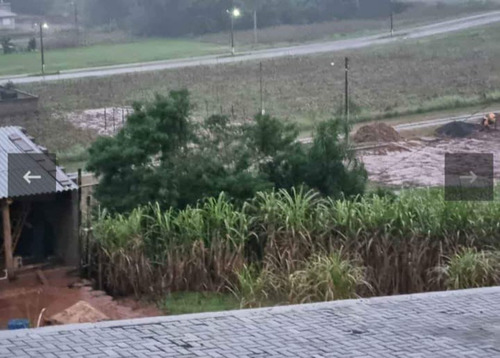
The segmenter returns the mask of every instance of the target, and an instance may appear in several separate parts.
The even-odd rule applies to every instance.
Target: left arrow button
[[[41,178],[41,176],[39,175],[32,175],[30,170],[23,176],[23,179],[29,184],[31,184],[32,180],[40,180]]]

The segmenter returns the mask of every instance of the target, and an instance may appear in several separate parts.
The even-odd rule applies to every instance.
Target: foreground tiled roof
[[[210,357],[233,358],[268,357],[312,357],[371,358],[398,357],[402,358],[419,357],[500,357],[500,287],[474,290],[345,301],[307,305],[218,313],[153,318],[7,332],[0,332],[0,358],[41,357]]]

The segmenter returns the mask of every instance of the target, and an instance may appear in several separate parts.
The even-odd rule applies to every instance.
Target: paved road
[[[211,357],[215,358],[304,357],[380,358],[389,357],[409,358],[414,357],[430,358],[475,357],[500,357],[500,287],[475,290],[339,302],[212,314],[168,317],[34,330],[0,333],[0,357],[10,358],[89,357]]]
[[[387,35],[378,35],[345,40],[320,43],[283,48],[267,49],[239,55],[234,57],[208,56],[185,59],[114,66],[89,69],[65,71],[57,75],[50,75],[43,77],[0,77],[0,83],[11,79],[16,83],[25,83],[94,77],[100,77],[131,73],[183,68],[196,66],[222,64],[253,60],[259,60],[289,56],[297,56],[339,51],[362,48],[375,45],[381,45],[408,39],[415,39],[447,33],[500,22],[500,11],[486,13],[414,28],[398,32],[392,38]]]

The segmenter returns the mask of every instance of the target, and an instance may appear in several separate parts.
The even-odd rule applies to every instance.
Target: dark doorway
[[[47,216],[46,207],[46,203],[29,203],[29,213],[26,217],[19,238],[19,240],[14,252],[14,256],[19,256],[23,258],[23,265],[41,263],[55,254],[55,243],[56,241],[54,229]],[[22,220],[22,215],[26,215],[26,203],[15,203],[12,212],[15,213],[13,220]],[[25,204],[24,208],[19,207]],[[16,204],[18,207],[14,207]]]

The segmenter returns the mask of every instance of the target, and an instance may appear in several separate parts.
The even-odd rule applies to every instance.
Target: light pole
[[[75,30],[77,46],[80,44],[79,24],[79,20],[78,5],[76,1],[73,1],[72,6],[73,4],[74,16]]]
[[[390,27],[391,37],[395,36],[394,35],[394,13],[391,9],[390,20]]]
[[[234,33],[234,20],[240,17],[241,16],[241,12],[238,8],[234,8],[230,10],[226,10],[227,13],[229,14],[231,22],[231,53],[234,57],[235,54],[235,50]]]
[[[43,34],[43,30],[49,28],[48,24],[40,22],[38,25],[39,26],[40,38],[41,56],[42,74],[45,74],[45,56],[44,49]]]

